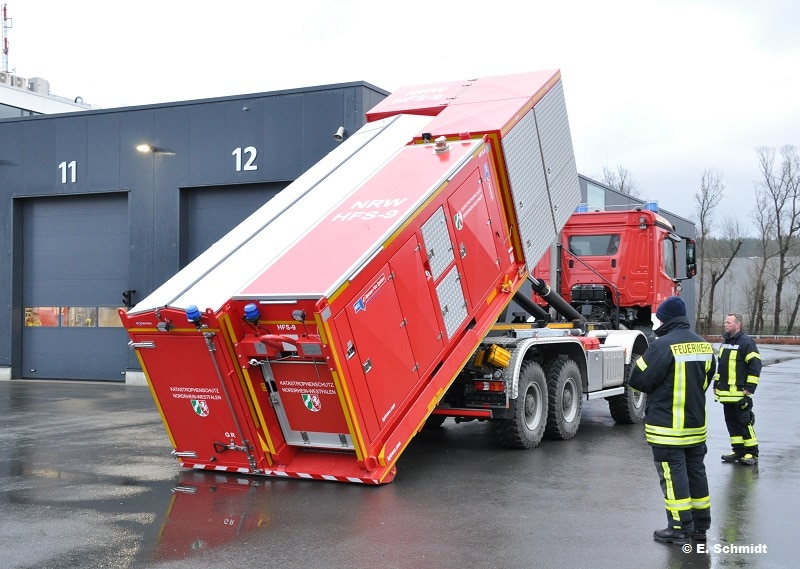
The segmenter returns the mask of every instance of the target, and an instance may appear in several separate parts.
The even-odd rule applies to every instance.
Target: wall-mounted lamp
[[[335,140],[340,143],[344,138],[346,134],[345,128],[342,126],[340,126],[333,135]]]
[[[136,146],[136,150],[142,153],[149,153],[165,155],[175,155],[175,152],[170,150],[154,146],[155,145],[143,143]]]

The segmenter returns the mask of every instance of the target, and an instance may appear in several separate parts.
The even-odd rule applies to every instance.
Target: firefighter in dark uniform
[[[686,544],[691,540],[705,541],[711,518],[709,488],[703,459],[707,451],[706,394],[715,374],[716,360],[713,347],[690,329],[684,301],[679,297],[669,297],[659,307],[655,315],[662,323],[654,332],[658,338],[637,361],[630,378],[630,386],[647,394],[645,422],[645,438],[650,445],[664,495],[668,526],[653,533],[654,540],[665,543]]]
[[[716,399],[723,404],[725,421],[730,437],[732,452],[721,457],[724,462],[738,462],[744,465],[753,465],[757,463],[759,452],[754,426],[752,396],[757,388],[762,367],[761,357],[754,341],[742,331],[743,320],[741,314],[731,313],[725,316],[723,338],[719,350],[719,363],[718,372],[714,382],[714,391]]]

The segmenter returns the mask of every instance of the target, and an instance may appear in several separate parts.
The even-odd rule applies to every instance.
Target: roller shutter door
[[[103,194],[38,198],[23,201],[22,253],[23,257],[22,288],[24,319],[22,330],[22,378],[82,379],[122,381],[130,358],[126,332],[120,325],[116,310],[121,304],[121,292],[129,288],[128,193]]]
[[[183,189],[182,194],[182,221],[183,235],[181,251],[181,266],[185,266],[233,228],[259,208],[285,187],[289,183],[270,183],[238,186],[224,186]]]

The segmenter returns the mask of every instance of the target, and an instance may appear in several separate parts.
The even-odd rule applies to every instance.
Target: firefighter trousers
[[[665,507],[668,521],[668,527],[681,532],[709,530],[711,519],[709,488],[704,463],[704,458],[708,447],[704,444],[688,447],[651,447],[662,490],[664,494]]]
[[[743,409],[739,402],[727,403],[723,403],[724,416],[727,428],[729,433],[731,446],[734,453],[740,456],[747,454],[751,454],[756,457],[759,455],[758,443],[754,429],[754,415],[752,409],[752,398],[749,398],[750,405]]]

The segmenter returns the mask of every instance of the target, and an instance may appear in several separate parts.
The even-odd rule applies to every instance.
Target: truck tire
[[[423,429],[428,430],[433,430],[437,429],[442,426],[445,421],[447,417],[440,415],[430,415],[426,420],[423,426]]]
[[[624,393],[620,395],[614,396],[608,398],[610,412],[613,419],[618,423],[631,424],[641,423],[644,419],[646,403],[646,394],[633,389],[628,385],[629,379],[637,360],[641,357],[641,354],[632,353],[630,363],[625,367]]]
[[[580,425],[582,410],[582,380],[579,367],[573,360],[566,358],[559,358],[546,365],[549,400],[549,408],[545,434],[547,438],[566,440],[573,438],[577,433]]]
[[[508,448],[529,449],[536,447],[542,439],[547,421],[548,405],[547,385],[544,373],[540,365],[532,361],[527,361],[522,363],[518,378],[518,396],[513,402],[515,414],[512,419],[498,419],[493,422],[495,435],[500,445]]]
[[[652,324],[648,326],[635,326],[634,329],[639,331],[643,333],[647,339],[649,345],[653,344],[657,338],[653,330]]]

